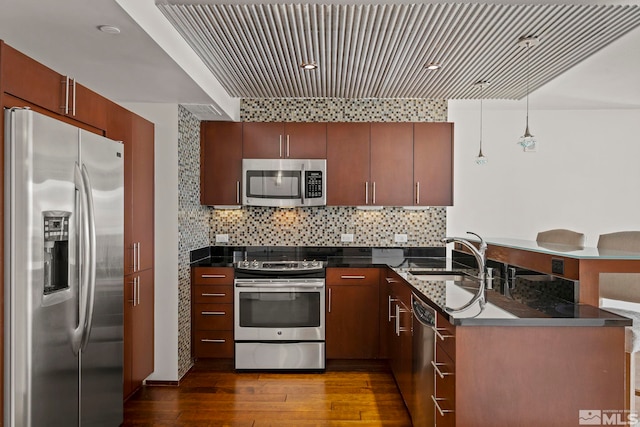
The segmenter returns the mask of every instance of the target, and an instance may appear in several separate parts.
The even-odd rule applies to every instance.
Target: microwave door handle
[[[302,205],[305,205],[305,166],[306,165],[302,164],[301,171],[300,188]]]

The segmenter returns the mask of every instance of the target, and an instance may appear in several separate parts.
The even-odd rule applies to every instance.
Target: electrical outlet
[[[344,233],[346,234],[341,234],[341,242],[353,242],[354,240],[354,234],[352,233]]]
[[[227,234],[216,234],[215,239],[216,243],[228,243],[229,241],[229,235]]]
[[[405,243],[408,241],[407,234],[395,234],[394,237],[394,241],[398,243]]]

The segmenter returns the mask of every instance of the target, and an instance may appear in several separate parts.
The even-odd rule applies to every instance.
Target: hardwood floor
[[[179,386],[145,386],[125,403],[125,426],[147,426],[162,427],[185,426],[189,427],[234,426],[260,427],[269,426],[411,426],[410,418],[391,374],[384,363],[368,363],[359,365],[334,363],[328,364],[326,373],[235,373],[204,365],[197,365],[184,377]]]

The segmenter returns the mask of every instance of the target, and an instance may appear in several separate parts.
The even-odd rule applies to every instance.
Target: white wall
[[[179,381],[178,372],[178,199],[178,104],[134,104],[130,103],[123,106],[155,124],[155,258],[155,372],[147,379],[162,381]]]
[[[640,230],[640,109],[600,110],[532,110],[530,116],[530,130],[538,138],[538,148],[536,153],[523,152],[516,142],[524,131],[525,121],[524,101],[514,101],[510,108],[509,103],[484,101],[483,151],[490,161],[481,167],[475,164],[474,159],[478,152],[479,136],[479,101],[451,101],[449,105],[449,120],[455,122],[455,141],[454,206],[448,209],[448,235],[462,235],[467,231],[475,231],[486,237],[510,237],[534,240],[538,231],[554,228],[566,228],[585,233],[587,246],[596,246],[599,234],[625,230]]]

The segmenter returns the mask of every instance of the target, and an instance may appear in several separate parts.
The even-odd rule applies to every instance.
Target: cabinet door
[[[383,206],[402,206],[413,205],[413,123],[371,123],[371,204]]]
[[[378,309],[379,279],[380,270],[373,268],[329,268],[326,277],[327,284],[326,307],[326,350],[327,358],[358,359],[377,358],[379,343],[379,313]]]
[[[242,174],[242,154],[243,150],[242,137],[242,122],[224,122],[206,121],[201,123],[201,167],[200,171],[201,197],[201,205],[239,205],[241,201],[240,189]]]
[[[154,274],[153,270],[149,269],[136,274],[137,282],[136,300],[132,312],[131,321],[132,333],[131,352],[131,368],[132,382],[136,388],[141,385],[143,380],[149,376],[154,370]]]
[[[284,157],[296,159],[325,159],[327,154],[327,123],[318,123],[308,122],[310,123],[287,122],[284,127],[285,136]]]
[[[153,267],[154,253],[154,124],[134,114],[132,115],[131,174],[132,232],[133,242],[137,243],[136,254],[136,261],[137,271],[145,270]]]
[[[378,354],[378,285],[348,285],[338,284],[327,286],[326,348],[326,357],[330,359],[367,359],[376,358]]]
[[[80,84],[75,83],[75,93],[71,94],[72,100],[70,101],[75,101],[75,105],[73,104],[68,115],[76,120],[89,124],[100,129],[106,129],[107,119],[107,110],[109,101],[103,97]]]
[[[414,179],[416,188],[419,192],[416,197],[415,204],[427,206],[453,206],[453,123],[414,123]]]
[[[285,149],[284,132],[284,127],[282,123],[270,122],[245,122],[243,125],[243,141],[242,148],[243,152],[242,157],[247,158],[282,158]]]
[[[107,131],[106,135],[108,138],[123,142],[125,148],[124,153],[124,257],[124,270],[125,274],[134,273],[134,257],[133,244],[134,240],[132,219],[133,215],[132,206],[132,191],[133,181],[132,174],[133,164],[132,141],[132,113],[115,103],[109,103],[107,113]]]
[[[370,203],[366,185],[369,181],[370,127],[369,123],[327,123],[327,204],[334,206],[361,206]]]
[[[64,108],[65,78],[61,75],[9,46],[4,44],[2,55],[2,68],[3,90],[17,97],[56,113],[61,114]]]

